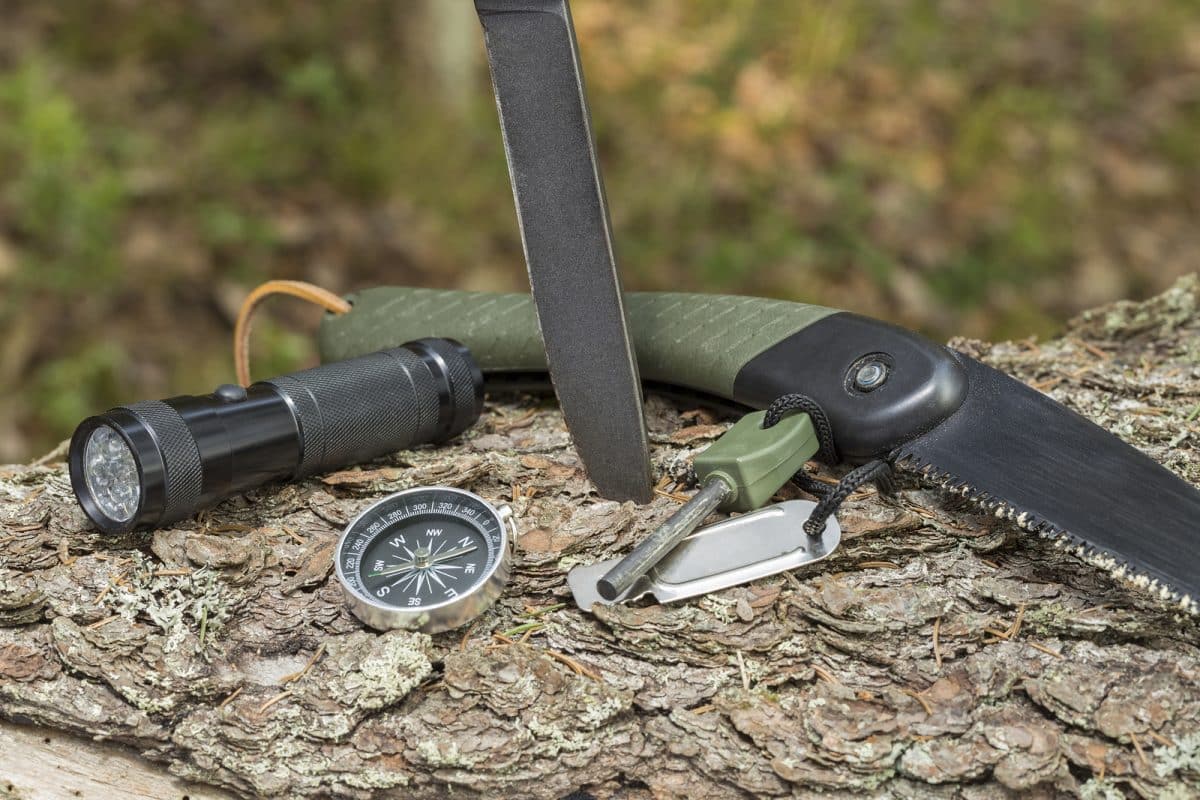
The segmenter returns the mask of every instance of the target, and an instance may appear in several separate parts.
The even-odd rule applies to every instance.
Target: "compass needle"
[[[390,565],[381,571],[373,573],[368,573],[367,577],[384,577],[394,575],[412,569],[413,565],[410,563],[404,564]]]
[[[431,563],[438,563],[472,553],[478,548],[472,546],[471,547],[461,548],[460,549],[446,552],[435,558],[431,558]]]
[[[347,526],[337,544],[335,570],[353,614],[373,628],[419,630],[432,633],[463,625],[489,607],[501,593],[509,575],[514,528],[508,507],[495,508],[471,492],[447,487],[422,487],[398,493],[369,506]]]

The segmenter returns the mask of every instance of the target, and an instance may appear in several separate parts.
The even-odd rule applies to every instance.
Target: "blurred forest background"
[[[1072,312],[1112,298],[1145,296],[1200,265],[1200,7],[1196,0],[576,0],[573,5],[626,288],[756,293],[845,307],[919,328],[935,337],[1051,335]],[[527,286],[481,37],[470,0],[242,1],[4,0],[0,40],[0,463],[33,458],[67,436],[80,418],[118,403],[205,391],[231,378],[230,333],[236,307],[249,288],[268,277],[304,278],[340,292],[381,283],[506,290]],[[312,365],[318,310],[281,298],[255,328],[255,374],[260,377]]]

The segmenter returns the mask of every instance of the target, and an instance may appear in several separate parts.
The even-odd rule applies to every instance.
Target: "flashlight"
[[[73,490],[87,516],[105,533],[122,533],[138,528],[161,527],[188,517],[226,497],[276,479],[297,478],[372,459],[419,443],[443,441],[473,425],[483,409],[482,373],[466,348],[454,340],[429,338],[410,342],[395,348],[258,382],[248,387],[221,385],[211,394],[132,403],[86,419],[77,428],[70,443],[69,468]]]

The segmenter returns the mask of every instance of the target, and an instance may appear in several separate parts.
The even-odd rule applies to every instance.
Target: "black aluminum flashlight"
[[[255,383],[247,388],[225,384],[206,396],[184,396],[117,407],[80,423],[70,444],[69,465],[73,490],[87,516],[104,532],[116,533],[163,526],[184,519],[226,497],[271,480],[300,477],[367,460],[420,443],[442,441],[462,432],[476,421],[482,409],[483,393],[481,372],[466,348],[451,339],[421,339],[396,348]]]

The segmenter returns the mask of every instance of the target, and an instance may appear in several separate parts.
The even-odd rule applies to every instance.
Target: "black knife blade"
[[[483,29],[530,281],[551,379],[569,430],[590,479],[603,497],[644,502],[652,497],[648,447],[638,369],[629,335],[605,198],[572,20],[566,0],[475,0]]]

